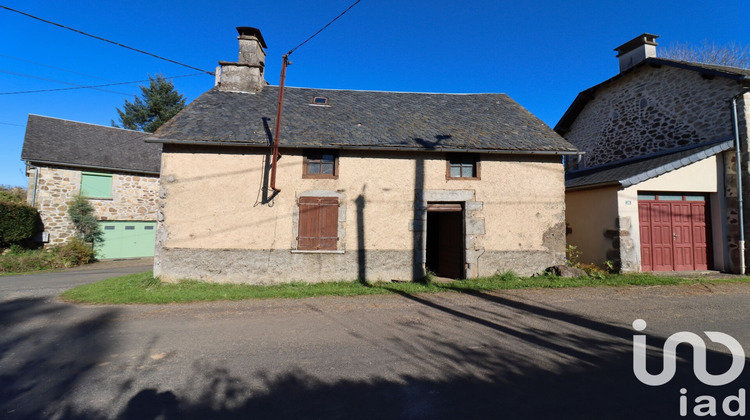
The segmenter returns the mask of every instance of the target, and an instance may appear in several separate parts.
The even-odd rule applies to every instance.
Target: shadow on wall
[[[357,220],[356,219],[357,227],[357,247],[358,281],[362,283],[366,283],[367,277],[366,265],[367,263],[366,249],[365,234],[364,210],[366,203],[365,195],[366,184],[362,187],[362,192],[355,201]]]
[[[426,274],[425,259],[426,210],[424,200],[425,176],[425,159],[421,153],[416,155],[415,162],[413,209],[412,248],[413,252],[412,259],[412,281],[420,281],[424,279]],[[412,139],[426,150],[433,150],[440,145],[440,143],[451,138],[451,135],[435,135],[435,141],[429,141],[419,138]]]

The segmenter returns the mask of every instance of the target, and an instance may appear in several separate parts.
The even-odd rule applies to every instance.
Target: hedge
[[[0,202],[0,246],[6,246],[12,244],[19,243],[25,240],[30,239],[37,233],[37,222],[39,218],[38,211],[34,208],[24,203],[4,202]]]

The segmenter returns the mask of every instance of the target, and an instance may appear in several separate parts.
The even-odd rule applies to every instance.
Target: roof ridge
[[[750,73],[750,69],[739,67],[710,63],[706,63],[695,61],[679,60],[657,56],[648,58],[648,60],[657,61],[655,60],[666,62],[686,65],[699,68],[722,71],[739,75],[746,76]]]
[[[69,122],[77,124],[86,125],[92,126],[100,128],[104,128],[135,133],[146,135],[150,134],[150,133],[134,130],[128,129],[97,124],[79,121],[72,120],[63,118],[51,117],[37,114],[29,113],[29,117],[35,117],[53,120]]]
[[[285,86],[285,88],[298,89],[303,89],[319,91],[349,92],[379,93],[409,94],[440,95],[470,96],[473,95],[479,96],[480,95],[491,95],[504,96],[508,97],[507,93],[501,92],[491,92],[479,93],[475,92],[461,93],[435,92],[422,92],[400,91],[375,90],[357,89],[347,89],[325,88],[316,88],[296,86]],[[269,85],[265,87],[278,88],[280,87],[276,85]]]

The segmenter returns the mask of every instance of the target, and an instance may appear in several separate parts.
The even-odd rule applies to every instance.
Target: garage
[[[97,258],[102,259],[125,258],[154,257],[156,222],[144,221],[100,221],[99,225],[103,234],[103,242],[96,245]]]
[[[708,269],[710,252],[707,240],[710,236],[708,231],[706,199],[705,195],[695,194],[665,193],[660,194],[638,193],[638,207],[641,247],[641,262],[643,271],[688,271]]]

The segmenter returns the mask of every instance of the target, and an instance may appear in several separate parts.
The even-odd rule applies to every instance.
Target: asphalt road
[[[691,414],[697,397],[708,394],[718,399],[717,412],[722,415],[722,400],[750,384],[750,366],[728,386],[704,386],[693,374],[691,348],[682,344],[678,349],[677,375],[665,385],[654,387],[642,384],[633,376],[632,321],[641,317],[648,322],[649,372],[660,372],[664,339],[678,331],[693,331],[708,341],[702,331],[721,331],[734,337],[750,352],[749,302],[750,285],[726,284],[691,286],[564,289],[465,294],[409,295],[250,301],[170,305],[78,306],[57,302],[53,296],[69,286],[140,269],[136,266],[0,278],[0,418],[121,418],[125,419],[240,418],[377,418],[432,419],[511,418],[679,418],[680,389],[686,388],[688,409]],[[708,370],[717,375],[731,366],[728,349],[709,341]]]

